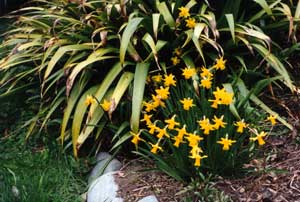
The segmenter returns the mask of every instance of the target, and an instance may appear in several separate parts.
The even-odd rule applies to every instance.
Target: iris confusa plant
[[[176,78],[172,73],[168,74],[156,74],[149,77],[148,82],[149,90],[152,92],[151,99],[144,101],[143,116],[140,121],[144,123],[144,127],[141,128],[138,133],[131,132],[132,136],[131,142],[138,148],[143,156],[149,155],[157,161],[158,167],[177,179],[184,179],[193,176],[199,171],[208,171],[219,174],[231,175],[239,171],[244,163],[248,161],[254,154],[254,146],[257,145],[261,146],[265,144],[265,139],[268,134],[259,127],[260,122],[269,121],[273,127],[276,123],[276,116],[270,116],[266,119],[253,111],[249,112],[242,106],[237,108],[239,102],[238,97],[238,92],[235,93],[234,86],[228,83],[219,83],[217,78],[220,72],[224,70],[226,61],[222,57],[217,59],[215,63],[208,68],[204,67],[199,68],[185,67],[181,69],[181,76]],[[239,116],[243,114],[243,118]]]

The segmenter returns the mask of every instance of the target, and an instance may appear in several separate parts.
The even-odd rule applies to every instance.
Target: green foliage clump
[[[40,132],[50,124],[61,123],[60,142],[72,141],[74,155],[78,157],[78,151],[87,140],[91,139],[98,144],[110,122],[121,125],[116,134],[127,134],[117,137],[117,146],[130,137],[129,132],[138,133],[144,95],[147,76],[157,72],[178,75],[178,66],[195,67],[207,66],[217,58],[227,58],[230,67],[217,78],[219,83],[234,81],[244,99],[237,101],[241,106],[250,100],[272,115],[276,114],[256,97],[261,90],[272,82],[276,82],[293,91],[295,87],[285,66],[285,58],[276,57],[281,53],[282,38],[274,33],[275,31],[296,42],[297,25],[292,23],[299,19],[300,5],[293,2],[260,0],[254,1],[241,0],[215,1],[175,0],[162,1],[157,0],[109,1],[95,0],[80,1],[56,0],[52,1],[32,0],[32,6],[23,8],[13,13],[18,19],[7,33],[0,51],[7,56],[0,61],[1,80],[0,87],[6,89],[4,95],[15,90],[23,91],[27,89],[35,94],[30,98],[38,104],[39,111],[27,124],[29,128],[27,138],[35,131]],[[282,118],[278,117],[279,121],[291,128]],[[119,111],[123,116],[116,116]]]

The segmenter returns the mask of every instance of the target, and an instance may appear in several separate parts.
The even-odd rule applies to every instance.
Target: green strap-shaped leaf
[[[185,6],[186,8],[191,9],[193,6],[197,4],[197,1],[193,0],[190,0]]]
[[[241,119],[237,110],[234,104],[234,102],[230,104],[229,107],[229,108],[231,112],[237,119],[241,120]],[[223,84],[223,85],[227,92],[232,93],[234,93],[232,86],[230,83],[227,83]]]
[[[115,64],[105,77],[101,83],[100,87],[99,87],[94,95],[98,101],[101,101],[111,85],[116,78],[120,73],[122,70],[121,64],[119,62]],[[91,107],[89,113],[92,114],[93,114],[98,105],[97,103],[93,103]]]
[[[63,97],[61,97],[53,103],[47,112],[48,112],[44,119],[42,124],[41,124],[39,132],[41,132],[43,128],[44,128],[50,117],[53,113],[54,112],[55,112],[60,105],[61,105],[65,98]]]
[[[64,46],[58,49],[49,62],[46,70],[44,76],[44,80],[48,77],[56,64],[64,55],[66,52],[73,51],[82,51],[86,50],[93,49],[93,45],[91,44],[78,44],[74,45],[70,45]]]
[[[152,15],[152,21],[153,31],[155,39],[156,41],[157,39],[158,30],[159,24],[160,15],[159,13],[155,13],[153,14]]]
[[[117,49],[111,48],[101,48],[90,54],[87,59],[77,64],[73,69],[68,79],[68,84],[70,87],[71,88],[76,77],[80,71],[81,71],[89,65],[98,61],[109,59],[116,57],[117,56],[104,56],[105,54],[113,52],[117,52]]]
[[[161,2],[163,3],[158,3],[157,8],[158,9],[160,13],[163,17],[165,21],[171,28],[175,27],[175,20],[174,20],[172,15],[169,10],[166,4],[166,2]]]
[[[299,20],[300,16],[300,1],[298,1],[295,12],[294,19],[295,19]],[[298,27],[298,23],[295,23],[294,27],[294,31],[296,32]]]
[[[143,42],[144,40],[148,45],[150,48],[152,52],[149,55],[144,61],[145,62],[152,58],[153,56],[154,58],[158,68],[161,69],[158,61],[158,51],[166,44],[168,43],[165,41],[158,40],[156,45],[155,42],[151,35],[148,33],[146,33],[143,38]]]
[[[133,80],[133,74],[129,72],[124,72],[120,79],[119,80],[117,85],[114,89],[112,95],[110,90],[106,95],[105,98],[111,101],[112,103],[112,107],[109,112],[110,116],[113,111],[117,106],[122,96],[123,96],[132,80]],[[94,113],[91,114],[91,118],[87,122],[87,124],[85,128],[81,132],[77,140],[77,145],[76,143],[77,149],[85,142],[85,141],[93,131],[103,116],[104,112],[100,105],[97,105],[96,109],[95,109]],[[98,101],[102,102],[102,99]]]
[[[235,27],[234,18],[232,14],[227,14],[225,15],[227,20],[227,21],[231,34],[233,40],[235,43]]]
[[[257,97],[253,94],[251,95],[250,96],[250,100],[256,104],[256,105],[260,107],[265,111],[270,114],[274,116],[277,116],[277,120],[281,122],[283,124],[288,128],[291,130],[293,129],[292,125],[286,122],[282,117],[276,115],[279,115],[271,109],[265,104]],[[246,87],[244,83],[240,78],[237,83],[238,88],[243,90],[241,91],[245,92],[243,93],[249,94],[250,92]]]
[[[74,116],[72,124],[72,134],[73,152],[75,157],[77,157],[77,140],[80,133],[81,128],[83,119],[87,110],[88,106],[85,103],[85,102],[87,95],[93,95],[96,91],[99,86],[93,86],[84,93],[81,97],[77,103],[74,113]],[[71,111],[70,109],[67,110]],[[67,116],[69,114],[65,115]],[[62,139],[62,134],[61,137]],[[70,112],[66,112],[68,113]],[[64,118],[65,120],[65,117]]]
[[[37,46],[44,46],[42,45],[44,44],[39,41],[35,40],[21,45],[18,47],[18,51],[22,51],[27,49],[30,48]]]
[[[268,15],[272,15],[272,10],[271,9],[265,0],[253,0],[256,2],[265,10]]]
[[[261,19],[266,12],[265,8],[264,10],[263,8],[262,10],[253,16],[251,18],[248,22],[251,23],[254,21]],[[272,9],[278,4],[282,2],[282,0],[278,0],[268,6],[271,10]]]
[[[132,18],[128,23],[123,33],[121,38],[120,53],[120,60],[122,67],[123,65],[125,60],[125,56],[131,37],[136,30],[137,30],[138,26],[143,19],[144,18]]]
[[[290,91],[293,91],[295,87],[293,85],[287,70],[285,68],[283,64],[279,61],[277,57],[276,57],[271,53],[264,47],[258,44],[252,44],[252,45],[266,60],[279,74],[279,75],[283,77],[284,84],[292,90]]]
[[[63,145],[65,135],[65,131],[72,111],[83,90],[85,86],[86,85],[88,80],[86,79],[82,79],[85,81],[81,82],[77,82],[72,91],[68,99],[67,105],[65,109],[64,108],[64,112],[63,119],[61,125],[61,131],[60,136],[61,142]]]
[[[136,133],[137,133],[139,129],[140,115],[142,107],[142,103],[144,95],[144,91],[149,68],[150,64],[148,63],[138,63],[135,70],[134,80],[134,84],[132,102],[132,106],[131,125],[131,130]]]
[[[121,98],[127,89],[129,85],[132,81],[134,77],[134,74],[130,72],[124,72],[120,78],[117,84],[111,97],[112,100],[114,100],[114,104],[117,106]]]

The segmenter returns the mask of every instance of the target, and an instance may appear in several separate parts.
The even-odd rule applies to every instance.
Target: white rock
[[[146,197],[145,197],[139,200],[138,202],[158,202],[157,198],[153,195],[151,195]]]
[[[96,179],[91,185],[88,190],[87,198],[87,202],[123,202],[122,198],[117,197],[118,185],[115,183],[114,178],[114,172],[109,172]]]
[[[122,166],[121,162],[115,159],[111,160],[105,169],[103,170],[107,163],[110,159],[110,156],[109,158],[103,159],[99,161],[98,162],[91,172],[89,177],[88,182],[89,184],[94,180],[100,176],[101,176],[102,173],[101,172],[103,171],[103,175],[104,174],[109,172],[118,171]]]
[[[111,158],[111,155],[109,153],[105,152],[102,152],[98,153],[96,158],[97,160],[98,161],[99,161]]]

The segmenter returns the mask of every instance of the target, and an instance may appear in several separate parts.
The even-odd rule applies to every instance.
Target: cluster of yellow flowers
[[[111,101],[109,101],[105,99],[104,98],[103,103],[100,104],[100,105],[104,111],[109,111],[111,107],[112,104]],[[98,102],[96,98],[95,98],[91,95],[87,95],[85,102],[86,105],[88,106],[92,104],[94,104]]]
[[[160,107],[165,109],[167,100],[172,96],[170,89],[176,87],[177,82],[173,74],[166,74],[164,75],[159,74],[149,77],[155,84],[156,88],[151,100],[143,103],[144,105],[144,110],[143,117],[141,120],[147,127],[146,131],[151,135],[157,138],[157,143],[148,142],[151,147],[151,152],[156,155],[158,151],[163,151],[162,145],[165,139],[170,140],[175,148],[179,148],[181,144],[187,143],[190,148],[190,153],[189,157],[194,160],[194,166],[199,167],[201,164],[201,159],[208,157],[200,146],[200,142],[206,138],[206,136],[212,135],[212,132],[224,128],[229,125],[234,125],[236,128],[236,133],[244,134],[244,129],[248,128],[250,129],[249,124],[245,123],[244,119],[235,121],[231,124],[225,122],[224,115],[218,116],[214,115],[211,119],[203,115],[202,119],[198,120],[199,128],[192,132],[187,130],[187,126],[179,122],[178,114],[173,113],[172,117],[164,120],[155,119],[154,113],[156,113]],[[199,86],[207,90],[212,87],[213,71],[218,70],[224,70],[226,61],[220,56],[212,67],[208,69],[204,67],[200,68],[200,76],[201,80]],[[234,94],[223,88],[216,87],[216,88],[212,93],[213,99],[207,99],[211,104],[212,109],[216,110],[219,105],[229,105],[233,103]],[[232,145],[238,141],[229,138],[228,134],[224,134],[216,143],[222,145],[222,150],[228,151]],[[179,110],[188,111],[197,106],[192,98],[186,97],[179,100],[182,109],[177,109]],[[198,69],[187,67],[182,70],[182,76],[187,80],[198,76]],[[264,138],[268,134],[264,132],[258,133],[255,129],[254,131],[255,136],[250,138],[251,141],[258,141],[259,146],[265,144]],[[131,133],[133,137],[132,142],[137,147],[140,141],[147,142],[141,136],[142,132],[146,129],[142,129],[137,134],[132,132]],[[269,116],[267,120],[271,122],[272,125],[276,124],[276,116]]]
[[[191,17],[190,16],[189,9],[185,7],[180,7],[179,9],[180,13],[179,11],[179,16],[180,18],[184,18],[186,23],[186,27],[190,28],[191,29],[195,27],[196,23],[196,19]]]

